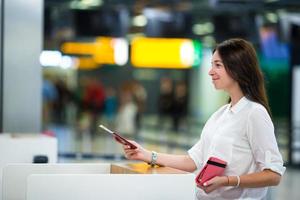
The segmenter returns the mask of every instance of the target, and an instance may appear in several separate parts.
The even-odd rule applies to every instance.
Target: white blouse
[[[274,133],[274,127],[270,117],[267,111],[262,105],[249,100],[244,96],[233,107],[229,104],[222,107],[212,115],[206,123],[203,129],[200,140],[188,151],[189,155],[194,161],[198,170],[202,169],[209,157],[214,156],[219,158],[227,162],[227,166],[225,170],[224,175],[232,176],[237,175],[242,175],[261,171],[265,169],[269,169],[283,176],[285,169],[281,155],[279,151]],[[208,194],[201,189],[197,188],[197,198],[201,200],[210,199],[266,199],[267,187],[257,188],[246,188],[222,187]]]

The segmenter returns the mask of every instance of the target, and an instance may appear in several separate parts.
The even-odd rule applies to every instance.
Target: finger
[[[129,156],[132,156],[137,154],[137,152],[133,151],[125,151],[125,154]]]
[[[215,190],[217,188],[213,187],[208,187],[204,189],[206,190],[205,191],[207,194]]]
[[[212,179],[211,179],[205,182],[205,183],[202,185],[206,187],[212,185],[215,181],[214,182],[215,178],[214,178]]]
[[[202,186],[207,187],[209,186],[213,183],[209,181],[208,181],[202,184],[204,185]]]
[[[210,188],[208,187],[203,187],[203,189],[205,193],[209,193],[210,192]]]
[[[137,153],[136,151],[128,149],[129,150],[124,150],[124,152],[128,154]]]
[[[204,187],[202,185],[198,184],[197,183],[197,187],[198,187],[204,190]]]
[[[208,194],[207,188],[205,188],[203,189],[206,194]]]
[[[133,146],[127,145],[126,144],[122,146],[124,147],[122,148],[127,149],[135,149],[131,147]]]
[[[127,154],[126,159],[130,160],[134,160],[135,159],[135,155],[128,155]]]
[[[125,145],[124,148],[127,149],[132,149],[129,145]]]
[[[133,152],[128,155],[133,156],[137,153]]]
[[[125,156],[127,159],[131,159],[134,155],[135,154],[130,153],[126,153]]]

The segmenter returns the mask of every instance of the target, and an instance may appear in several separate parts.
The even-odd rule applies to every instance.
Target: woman
[[[270,112],[264,86],[263,74],[259,68],[256,54],[252,45],[247,41],[240,39],[230,39],[219,44],[213,52],[212,61],[212,65],[209,74],[216,89],[226,91],[230,97],[230,103],[222,107],[213,114],[206,123],[203,129],[200,140],[188,151],[188,155],[172,155],[153,152],[147,150],[137,144],[138,148],[133,150],[124,145],[125,156],[129,159],[141,160],[149,163],[167,166],[191,172],[202,169],[209,157],[214,156],[219,158],[227,162],[227,166],[223,176],[218,176],[204,183],[204,186],[198,186],[197,197],[200,199],[266,199],[267,187],[278,185],[285,170],[275,137],[273,124],[270,117]]]

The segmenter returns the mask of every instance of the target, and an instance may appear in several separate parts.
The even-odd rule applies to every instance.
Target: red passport
[[[126,145],[130,146],[131,149],[136,149],[137,147],[137,146],[130,142],[126,139],[117,133],[112,131],[106,127],[102,125],[98,126],[101,128],[112,135],[116,141],[124,145]]]
[[[227,164],[226,162],[218,158],[214,157],[210,157],[207,162],[206,164],[197,176],[196,178],[196,182],[198,186],[199,185],[203,186],[203,184],[214,177],[219,176],[220,176],[223,174]]]

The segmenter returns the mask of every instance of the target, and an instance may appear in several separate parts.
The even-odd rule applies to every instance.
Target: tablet
[[[103,125],[100,125],[99,127],[106,131],[108,133],[112,135],[113,135],[113,136],[117,142],[121,143],[121,144],[130,146],[131,149],[136,149],[137,147],[137,146],[130,142],[126,139],[120,135],[115,132],[114,132]]]

